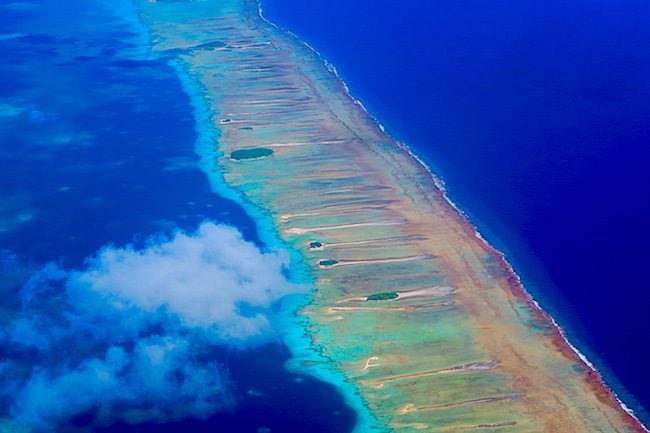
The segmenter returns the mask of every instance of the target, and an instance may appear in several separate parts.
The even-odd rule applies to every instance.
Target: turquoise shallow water
[[[643,410],[646,386],[643,361],[646,348],[644,283],[634,269],[643,269],[647,204],[644,193],[648,155],[641,151],[647,132],[643,102],[648,91],[640,79],[647,65],[627,44],[631,39],[646,40],[638,24],[646,11],[642,8],[637,19],[618,12],[606,17],[592,10],[575,37],[569,30],[577,20],[561,18],[559,7],[543,18],[541,27],[527,33],[521,17],[539,17],[531,8],[494,10],[484,5],[462,10],[445,3],[416,5],[425,11],[415,15],[365,3],[304,2],[289,11],[302,15],[286,20],[279,9],[271,17],[291,28],[303,29],[305,37],[337,65],[358,96],[399,136],[411,144],[443,173],[452,194],[533,283],[545,306],[556,314],[605,371],[610,371],[624,383],[616,388],[637,411]],[[108,7],[100,2],[66,2],[53,10],[40,0],[0,4],[0,51],[4,65],[0,73],[0,174],[0,261],[3,325],[10,320],[7,310],[19,308],[18,290],[47,262],[56,262],[63,270],[84,269],[84,260],[103,246],[132,244],[143,252],[153,234],[180,228],[192,233],[204,219],[237,226],[245,238],[264,250],[281,247],[264,212],[240,201],[209,168],[212,144],[217,132],[209,128],[199,89],[184,74],[181,66],[147,56],[145,35],[127,1]],[[88,425],[98,407],[87,408],[58,426],[58,431],[145,432],[229,430],[235,432],[281,431],[350,432],[358,419],[359,432],[374,424],[350,386],[326,365],[305,370],[302,361],[322,361],[292,313],[306,300],[299,294],[274,307],[273,321],[285,343],[239,349],[215,347],[212,355],[229,375],[231,387],[218,413],[207,419],[96,428]],[[598,68],[589,64],[590,28],[603,21],[614,30],[622,20],[630,31],[600,46]],[[7,361],[19,356],[29,365],[39,364],[37,351],[2,347],[0,373],[6,374]],[[526,38],[504,73],[503,63],[512,52],[499,50],[500,43],[522,33]],[[562,36],[541,45],[539,35],[550,22],[563,26]],[[581,46],[559,52],[561,63],[552,51],[567,37]],[[0,396],[0,408],[7,414],[15,397],[5,389]],[[294,281],[310,282],[299,266],[292,266]],[[489,12],[511,24],[495,30]],[[510,70],[517,70],[517,81],[503,79]],[[550,277],[558,289],[542,290]],[[532,46],[540,48],[536,56],[527,55]],[[624,393],[627,386],[641,402]],[[482,38],[466,36],[469,28]],[[615,231],[610,222],[621,220]],[[428,25],[434,15],[437,26]]]
[[[222,186],[218,175],[206,176],[215,131],[196,127],[207,124],[197,93],[174,65],[147,55],[146,35],[136,21],[129,2],[114,3],[70,1],[53,8],[41,0],[0,4],[0,51],[4,65],[0,73],[0,181],[2,196],[0,210],[0,280],[2,321],[0,363],[3,385],[0,389],[1,417],[18,416],[39,431],[83,432],[205,431],[224,430],[235,432],[281,431],[350,432],[357,417],[335,388],[305,373],[294,360],[289,371],[284,365],[292,357],[285,340],[296,354],[313,358],[302,325],[293,321],[295,309],[306,299],[300,294],[266,306],[242,305],[235,316],[245,320],[259,313],[272,322],[273,333],[264,333],[264,345],[249,339],[245,344],[217,342],[206,348],[208,334],[168,322],[166,313],[156,310],[142,316],[148,323],[144,329],[124,315],[106,319],[112,312],[109,307],[96,309],[101,314],[88,316],[88,300],[72,297],[76,293],[93,294],[72,281],[98,267],[96,251],[147,254],[170,246],[170,233],[182,228],[195,241],[197,225],[207,220],[236,227],[251,244],[239,243],[238,250],[269,252],[279,246],[262,212],[242,203]],[[178,367],[162,378],[182,395],[159,401],[155,395],[141,394],[137,405],[144,416],[124,411],[132,397],[105,384],[100,386],[85,376],[93,365],[129,390],[135,379],[116,367],[120,352],[107,350],[109,344],[118,347],[133,361],[143,348],[156,351],[180,335],[188,335],[185,341],[202,347],[188,363],[198,362],[195,374],[217,374],[215,395],[194,396],[188,374]],[[187,408],[188,400],[209,398],[212,417]],[[171,419],[152,410],[157,403],[181,419]],[[153,377],[141,372],[142,390],[153,385]],[[118,287],[146,286],[147,277]],[[139,420],[137,425],[113,424],[117,419]],[[292,266],[294,282],[306,279],[297,268]],[[137,326],[137,337],[131,336],[131,326]]]
[[[286,345],[291,354],[291,358],[287,360],[285,366],[289,371],[302,375],[307,374],[324,382],[335,386],[345,402],[355,413],[354,432],[384,431],[365,406],[354,386],[347,382],[344,376],[329,364],[312,342],[307,330],[312,326],[306,317],[295,314],[309,301],[304,296],[295,296],[284,301],[282,305],[282,313],[277,315],[275,326],[282,335],[282,340]],[[213,189],[219,195],[231,198],[241,204],[248,214],[256,220],[261,238],[266,245],[282,248],[287,247],[279,238],[270,216],[262,209],[248,202],[240,195],[226,185],[221,174],[211,169],[213,154],[213,142],[218,141],[220,132],[212,126],[212,118],[219,115],[208,110],[203,97],[203,90],[200,84],[194,81],[184,65],[180,63],[173,63],[175,69],[182,82],[185,92],[190,96],[196,121],[198,137],[197,144],[197,152],[201,157],[200,167],[207,175]],[[291,265],[292,278],[307,285],[311,284],[312,278],[302,262],[302,258],[298,252],[287,249],[291,257]],[[343,432],[350,430],[350,425],[333,420]],[[321,398],[317,397],[311,402],[314,407],[319,407]],[[314,415],[304,415],[306,420]]]

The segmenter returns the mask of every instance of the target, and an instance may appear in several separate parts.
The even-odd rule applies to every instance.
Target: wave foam
[[[263,13],[263,9],[260,0],[258,0],[258,12],[261,19],[279,31],[290,35],[313,52],[327,69],[337,77],[347,96],[367,114],[377,127],[422,166],[428,173],[445,200],[463,219],[465,223],[474,228],[474,235],[487,247],[501,258],[502,262],[516,279],[527,299],[547,318],[557,330],[564,341],[574,353],[598,378],[601,384],[614,398],[618,405],[640,425],[646,432],[650,432],[635,414],[605,382],[602,376],[593,363],[569,341],[564,330],[549,313],[547,313],[526,289],[520,277],[515,271],[503,252],[492,246],[486,238],[482,236],[477,226],[472,222],[468,216],[449,196],[446,189],[444,180],[433,171],[426,162],[415,153],[407,144],[394,139],[388,135],[384,126],[377,118],[368,111],[362,102],[351,94],[349,87],[338,71],[319,51],[290,31],[282,28],[266,18]]]

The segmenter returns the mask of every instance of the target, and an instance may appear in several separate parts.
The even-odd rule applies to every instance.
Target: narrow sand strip
[[[151,2],[135,0],[151,32],[152,50],[173,58],[188,75],[189,87],[208,106],[202,126],[219,128],[221,134],[213,145],[201,150],[206,172],[233,188],[245,202],[273,215],[321,212],[319,207],[346,210],[384,204],[385,212],[374,210],[355,221],[348,215],[309,218],[308,224],[273,221],[282,242],[298,247],[316,282],[310,302],[303,311],[319,353],[325,354],[332,373],[343,373],[336,383],[359,415],[356,432],[412,431],[416,427],[438,432],[456,431],[459,425],[496,430],[501,420],[517,420],[518,427],[508,427],[513,433],[610,431],[636,433],[647,432],[602,381],[590,363],[566,341],[561,329],[528,295],[502,253],[490,246],[445,194],[444,185],[408,147],[386,135],[382,127],[364,109],[328,64],[308,47],[260,17],[257,0],[229,0],[215,9],[209,2]],[[459,364],[459,360],[499,359],[499,368],[482,374],[435,375],[423,380],[387,383],[381,392],[369,387],[357,387],[361,368],[369,357],[388,351],[397,355],[389,373],[394,376]],[[431,254],[436,260],[370,267],[319,267],[350,257],[371,259],[377,257],[334,250],[339,257],[318,259],[322,254],[304,246],[350,242],[397,235],[425,235],[429,241],[381,245],[387,252],[378,257],[400,257]],[[375,293],[371,303],[357,304],[362,310],[328,311],[342,296],[369,292],[372,281],[382,281],[392,292]],[[279,145],[273,157],[240,162],[221,157],[241,148],[262,148],[269,144]],[[504,404],[480,404],[499,400],[475,397],[505,393],[527,396]],[[435,298],[437,288],[411,292],[411,288],[451,286],[458,290],[442,298]],[[430,402],[460,401],[442,415]],[[453,296],[454,306],[428,310],[431,301],[448,301]],[[407,406],[409,417],[393,417],[395,408]],[[337,145],[310,146],[305,143],[346,140]],[[230,46],[223,50],[206,49],[219,42]],[[378,332],[379,326],[392,332]]]
[[[371,222],[348,224],[337,225],[331,226],[325,226],[310,228],[293,228],[285,230],[285,234],[298,234],[298,235],[315,232],[343,229],[362,227],[385,226],[389,226],[402,225],[405,223],[401,221],[388,221],[384,222]]]
[[[433,370],[414,373],[391,376],[374,380],[371,382],[378,383],[383,383],[396,381],[427,376],[440,374],[457,373],[472,371],[486,371],[494,369],[499,365],[495,362],[484,362],[482,363],[473,363],[442,369]]]
[[[277,147],[295,147],[299,146],[320,145],[328,145],[339,144],[344,142],[347,140],[340,139],[336,140],[324,140],[318,141],[298,142],[276,143],[264,145],[264,147],[276,148]]]
[[[476,399],[450,403],[431,405],[417,407],[413,410],[420,411],[433,410],[438,409],[442,409],[452,407],[472,405],[485,404],[506,401],[516,400],[522,398],[522,395],[513,394],[515,395],[509,395],[493,397],[489,397]]]
[[[445,307],[454,305],[454,301],[450,301],[446,302],[438,302],[422,304],[412,305],[388,306],[366,307],[329,307],[325,309],[327,314],[344,311],[350,312],[355,311],[374,311],[372,312],[381,311],[413,311],[425,309]]]
[[[427,238],[423,236],[412,235],[410,236],[398,236],[381,238],[371,239],[356,241],[347,242],[329,243],[324,243],[322,247],[333,248],[340,248],[344,247],[366,245],[380,243],[386,243],[406,241],[423,240]]]
[[[434,256],[428,255],[419,255],[415,256],[412,256],[396,258],[374,259],[360,260],[343,260],[327,267],[336,267],[349,266],[364,265],[381,264],[392,263],[407,262],[421,260],[426,260],[434,258]]]
[[[506,422],[493,423],[489,423],[473,425],[468,425],[454,426],[441,430],[441,432],[452,432],[472,430],[494,429],[498,429],[500,430],[504,428],[517,426],[519,424],[515,421],[504,421]]]
[[[371,208],[360,208],[347,210],[324,212],[312,212],[292,214],[285,214],[280,216],[280,219],[285,222],[293,218],[313,216],[333,216],[354,214],[365,213],[370,210],[383,210],[383,208],[377,207],[373,207]]]
[[[397,292],[398,296],[397,300],[413,299],[420,298],[437,297],[441,297],[450,295],[455,292],[455,288],[447,286],[433,286],[407,291],[403,291]]]

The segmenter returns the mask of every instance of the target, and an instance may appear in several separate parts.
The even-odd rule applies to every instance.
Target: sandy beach
[[[477,235],[476,228],[449,202],[433,174],[402,144],[394,141],[348,92],[345,85],[312,49],[261,19],[254,0],[228,0],[216,5],[140,1],[139,5],[143,21],[151,29],[154,51],[180,62],[203,92],[221,136],[215,144],[214,169],[245,200],[269,215],[285,245],[301,254],[316,286],[308,305],[299,313],[309,320],[312,342],[355,387],[372,414],[388,429],[403,432],[427,431],[582,432],[641,432],[646,430],[622,405],[587,362],[571,347],[550,316],[541,310],[523,287],[504,257]],[[240,149],[273,148],[265,157],[235,160],[230,156]]]

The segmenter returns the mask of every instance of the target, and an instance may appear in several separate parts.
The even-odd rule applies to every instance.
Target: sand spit
[[[299,234],[299,235],[316,232],[320,232],[345,229],[367,227],[372,227],[391,226],[403,224],[403,222],[395,221],[386,221],[384,222],[366,222],[349,224],[345,224],[329,226],[325,226],[309,228],[292,228],[285,230],[285,234]]]
[[[344,248],[349,247],[362,246],[374,244],[379,244],[395,242],[406,242],[416,240],[424,240],[424,237],[414,236],[402,236],[400,237],[381,238],[375,239],[369,239],[357,241],[333,243],[323,244],[323,248]]]
[[[623,408],[598,375],[569,345],[550,317],[537,307],[501,254],[482,240],[465,217],[449,202],[438,182],[408,148],[392,139],[349,93],[334,71],[313,50],[261,19],[254,0],[223,0],[216,6],[211,2],[151,2],[137,0],[143,18],[151,30],[154,52],[173,53],[203,91],[220,136],[214,156],[214,168],[239,195],[271,216],[282,239],[303,257],[314,277],[316,290],[301,315],[310,320],[312,337],[320,352],[356,386],[367,407],[389,431],[506,430],[510,432],[642,432],[645,428]],[[228,156],[241,148],[275,150],[271,157],[233,161]],[[224,43],[211,50],[215,39]]]
[[[398,292],[398,299],[402,300],[409,299],[422,298],[435,297],[439,297],[451,295],[455,290],[454,288],[446,286],[435,286],[431,287],[427,287],[403,292]]]
[[[321,217],[330,215],[337,216],[335,215],[352,214],[357,214],[362,213],[366,214],[372,210],[381,210],[381,207],[372,207],[368,207],[359,209],[354,209],[335,211],[311,212],[299,214],[292,214],[282,215],[280,218],[285,221],[292,219],[304,217]],[[341,228],[340,226],[336,228]]]
[[[383,383],[401,380],[410,379],[438,374],[469,372],[480,371],[488,371],[497,367],[499,363],[493,362],[486,362],[482,363],[473,363],[441,369],[399,375],[386,377],[375,381],[379,383]]]
[[[375,259],[343,260],[337,262],[331,265],[325,267],[344,266],[372,265],[382,264],[407,262],[421,260],[425,260],[432,259],[434,256],[424,255],[417,255],[419,256],[399,257],[387,258]]]
[[[325,309],[326,314],[332,314],[336,312],[343,312],[368,311],[372,312],[385,311],[413,311],[434,308],[446,307],[454,305],[454,301],[449,301],[447,302],[436,302],[411,305],[387,306],[365,307],[329,307]]]
[[[426,411],[461,406],[469,406],[482,404],[495,403],[520,399],[523,397],[519,395],[508,395],[502,396],[488,397],[456,402],[437,404],[422,406],[413,406],[409,407],[406,411]]]

